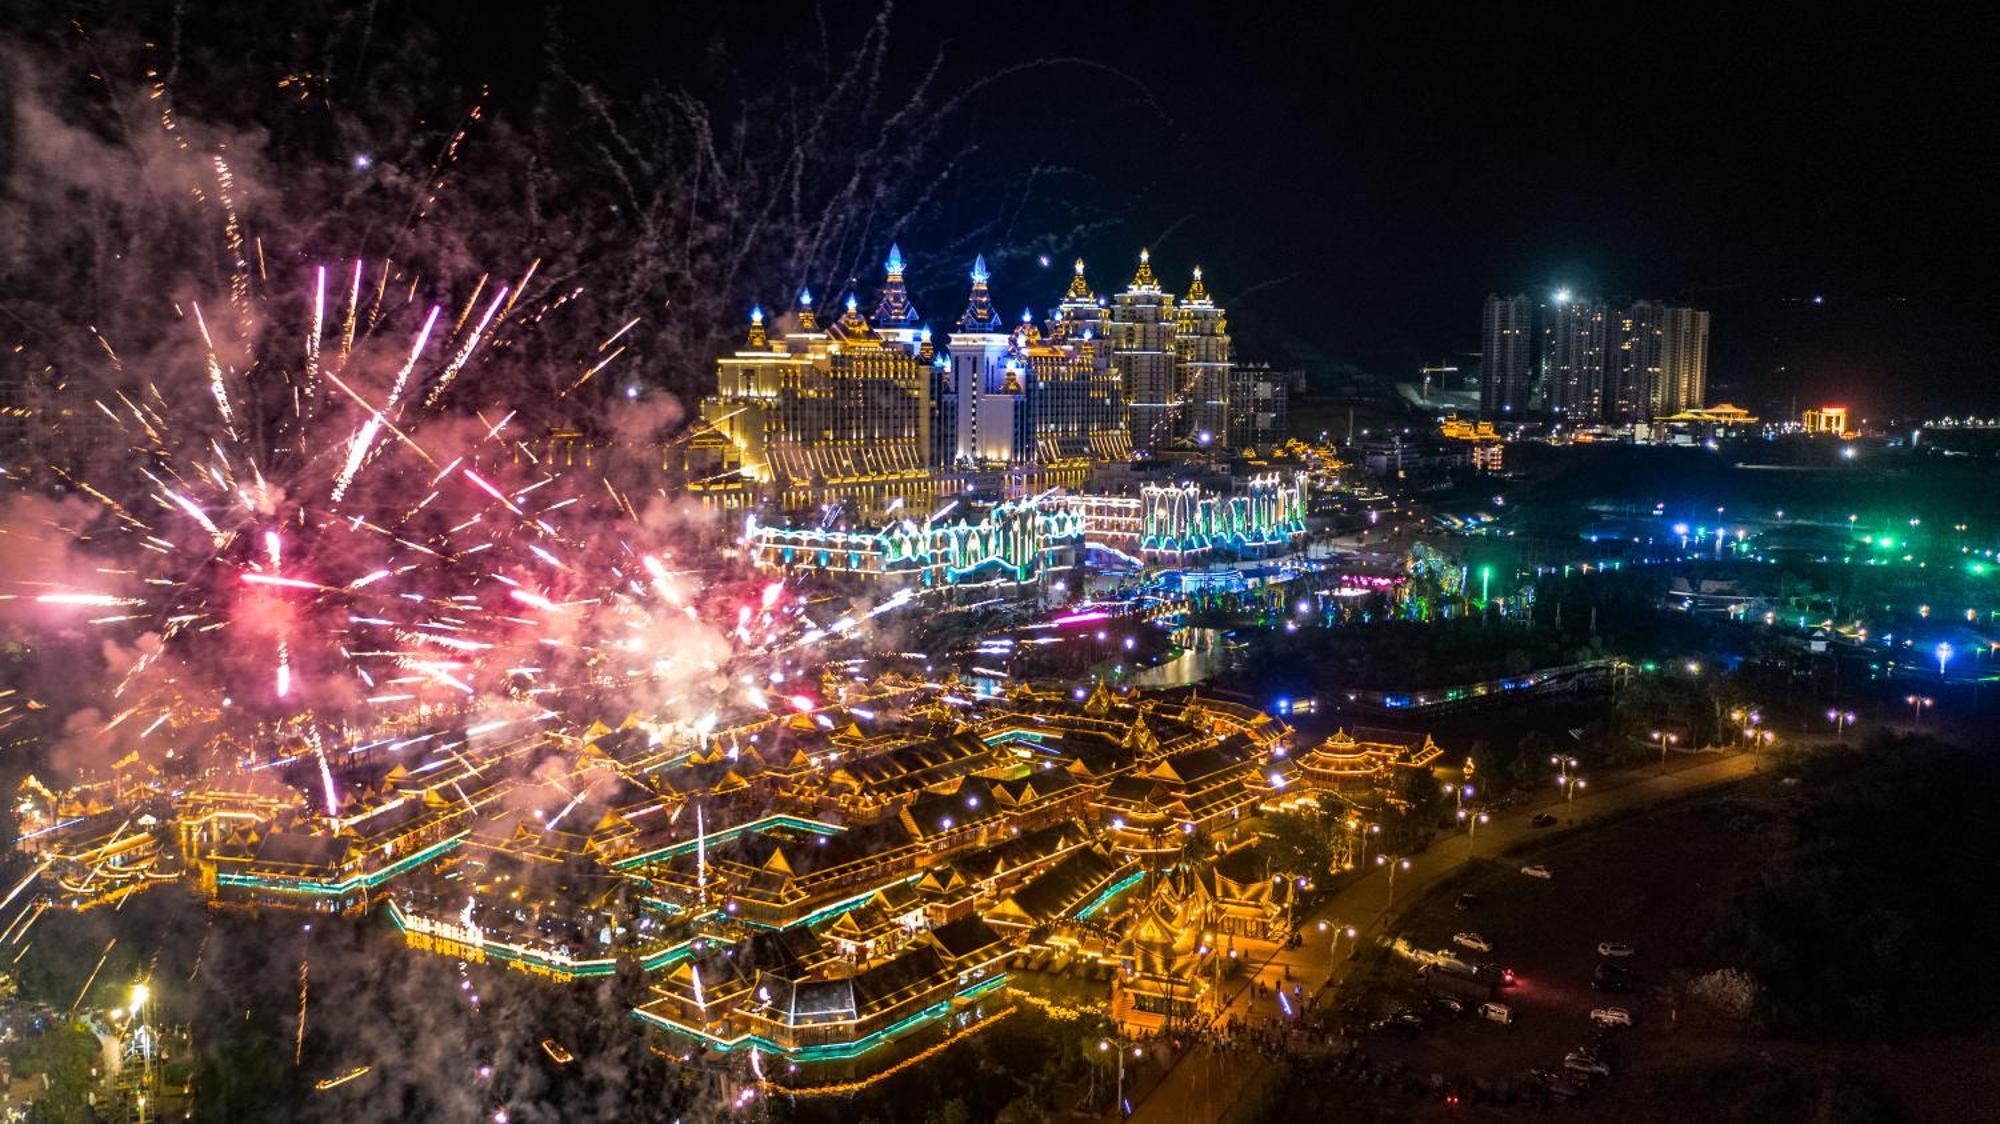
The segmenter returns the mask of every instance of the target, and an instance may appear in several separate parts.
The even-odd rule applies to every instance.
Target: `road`
[[[1499,813],[1479,829],[1474,854],[1491,857],[1539,833],[1528,821],[1545,810],[1577,824],[1653,804],[1752,775],[1757,763],[1752,754],[1707,754],[1671,764],[1667,769],[1641,767],[1608,777],[1566,806],[1561,801]],[[1260,967],[1256,978],[1275,986],[1300,983],[1309,991],[1324,984],[1336,984],[1347,969],[1352,942],[1341,936],[1338,962],[1328,935],[1351,924],[1363,943],[1383,934],[1393,919],[1390,880],[1378,869],[1336,891],[1304,921],[1301,931],[1307,938],[1299,948],[1278,951]],[[1185,1052],[1134,1110],[1133,1120],[1150,1124],[1218,1121],[1265,1067],[1255,1054],[1196,1049]],[[1394,903],[1411,903],[1467,863],[1470,849],[1462,832],[1442,836],[1395,876]],[[1253,1008],[1246,977],[1221,1016],[1265,1017],[1276,1013],[1276,999],[1263,999]]]

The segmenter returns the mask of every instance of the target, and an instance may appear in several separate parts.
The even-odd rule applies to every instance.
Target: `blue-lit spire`
[[[802,288],[798,298],[798,314],[797,318],[798,326],[801,331],[816,331],[818,327],[816,317],[813,310],[813,296],[808,288]]]
[[[748,334],[748,345],[753,348],[762,348],[768,345],[768,338],[764,326],[764,314],[760,305],[754,305],[750,311],[750,326]]]
[[[966,309],[959,319],[957,325],[962,332],[1000,333],[1005,331],[1002,318],[994,306],[987,285],[990,275],[982,253],[976,257],[970,275],[972,284]]]
[[[915,328],[920,322],[919,315],[910,299],[904,280],[905,262],[898,245],[891,244],[885,264],[886,278],[871,319],[877,327],[886,330],[907,330]]]

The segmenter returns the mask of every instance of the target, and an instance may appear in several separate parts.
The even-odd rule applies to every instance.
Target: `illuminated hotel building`
[[[1029,442],[1027,403],[1028,369],[1024,359],[1013,350],[1013,336],[1005,326],[988,289],[990,274],[982,254],[973,263],[968,303],[949,339],[946,399],[952,434],[950,449],[952,464],[991,462],[1006,464],[1025,460]]]
[[[1183,405],[1181,433],[1198,445],[1227,444],[1229,436],[1232,346],[1225,311],[1213,301],[1204,283],[1200,267],[1196,265],[1187,298],[1176,306],[1176,331],[1175,338],[1178,396]]]
[[[791,330],[775,336],[767,330],[761,309],[753,309],[745,347],[719,360],[716,392],[701,402],[701,421],[712,444],[726,443],[712,467],[756,485],[781,489],[794,484],[876,481],[918,483],[926,477],[930,461],[931,377],[924,344],[906,342],[907,326],[897,325],[888,336],[872,327],[850,294],[843,314],[822,328],[810,292],[801,292]]]
[[[1607,314],[1603,301],[1577,300],[1558,295],[1556,303],[1548,308],[1544,332],[1542,382],[1545,410],[1572,423],[1596,422],[1602,418],[1607,354],[1606,344]]]
[[[1705,404],[1710,314],[1708,310],[1689,307],[1668,307],[1664,311],[1660,372],[1652,399],[1652,409],[1655,416],[1664,416],[1699,409]]]
[[[1139,269],[1125,291],[1115,295],[1106,328],[1112,360],[1122,379],[1127,397],[1129,433],[1134,450],[1149,451],[1165,448],[1177,434],[1177,365],[1173,296],[1162,289],[1151,268],[1149,251],[1141,250]]]
[[[690,491],[712,506],[799,511],[841,501],[866,517],[927,508],[954,495],[990,492],[988,475],[1003,471],[1006,494],[1081,485],[1095,465],[1126,461],[1135,447],[1158,449],[1177,442],[1225,447],[1279,440],[1283,406],[1263,385],[1238,382],[1225,311],[1209,296],[1198,268],[1184,303],[1162,289],[1143,251],[1137,275],[1110,307],[1090,290],[1081,261],[1060,303],[1039,327],[1031,310],[1012,324],[998,310],[984,256],[974,261],[966,304],[947,339],[935,342],[905,287],[903,254],[892,245],[871,316],[850,293],[841,314],[826,323],[806,292],[782,331],[754,308],[744,347],[718,360],[716,391],[701,402],[699,430],[684,443]],[[1232,409],[1240,390],[1246,409]]]
[[[1662,377],[1662,353],[1667,308],[1659,303],[1641,300],[1614,309],[1613,317],[1616,334],[1616,351],[1611,362],[1604,398],[1605,420],[1618,423],[1645,421],[1653,416],[1653,394]]]
[[[1125,390],[1120,372],[1112,365],[1104,337],[1108,314],[1089,289],[1082,259],[1076,260],[1071,284],[1049,322],[1046,336],[1038,341],[1024,340],[1024,352],[1032,374],[1030,408],[1035,436],[1035,458],[1045,464],[1085,459],[1102,462],[1127,461],[1131,453]]]
[[[1490,419],[1523,414],[1528,404],[1533,344],[1532,329],[1534,304],[1525,294],[1506,297],[1490,294],[1485,301],[1483,316],[1483,373],[1480,390],[1482,414]]]

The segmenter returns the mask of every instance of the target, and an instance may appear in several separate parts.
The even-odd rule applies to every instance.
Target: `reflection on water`
[[[1183,628],[1176,633],[1174,639],[1182,650],[1179,656],[1169,662],[1138,672],[1129,681],[1140,688],[1168,688],[1194,685],[1229,669],[1231,657],[1221,629]]]

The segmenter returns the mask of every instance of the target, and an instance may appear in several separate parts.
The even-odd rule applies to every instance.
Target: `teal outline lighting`
[[[785,827],[825,835],[838,834],[845,830],[843,826],[780,813],[768,816],[705,836],[708,844],[726,843],[733,840],[746,832],[761,831],[773,826]],[[618,860],[611,864],[612,869],[621,871],[650,862],[671,858],[694,851],[701,845],[702,837],[698,837]]]
[[[954,1000],[969,1000],[985,995],[1005,984],[1011,977],[1003,971],[875,1032],[850,1041],[792,1048],[788,1048],[760,1035],[748,1034],[732,1039],[724,1039],[641,1008],[633,1008],[632,1015],[641,1021],[683,1036],[695,1039],[723,1052],[732,1052],[748,1047],[800,1062],[848,1060],[858,1057],[921,1024],[949,1015]]]
[[[274,878],[257,875],[217,872],[217,885],[270,890],[278,892],[330,897],[342,897],[356,889],[372,889],[383,882],[456,848],[466,837],[469,832],[462,832],[409,855],[376,871],[353,875],[338,882],[327,882],[309,879]]]
[[[1144,879],[1145,871],[1141,869],[1111,885],[1102,892],[1087,906],[1075,915],[1080,920],[1087,920],[1116,896]]]

